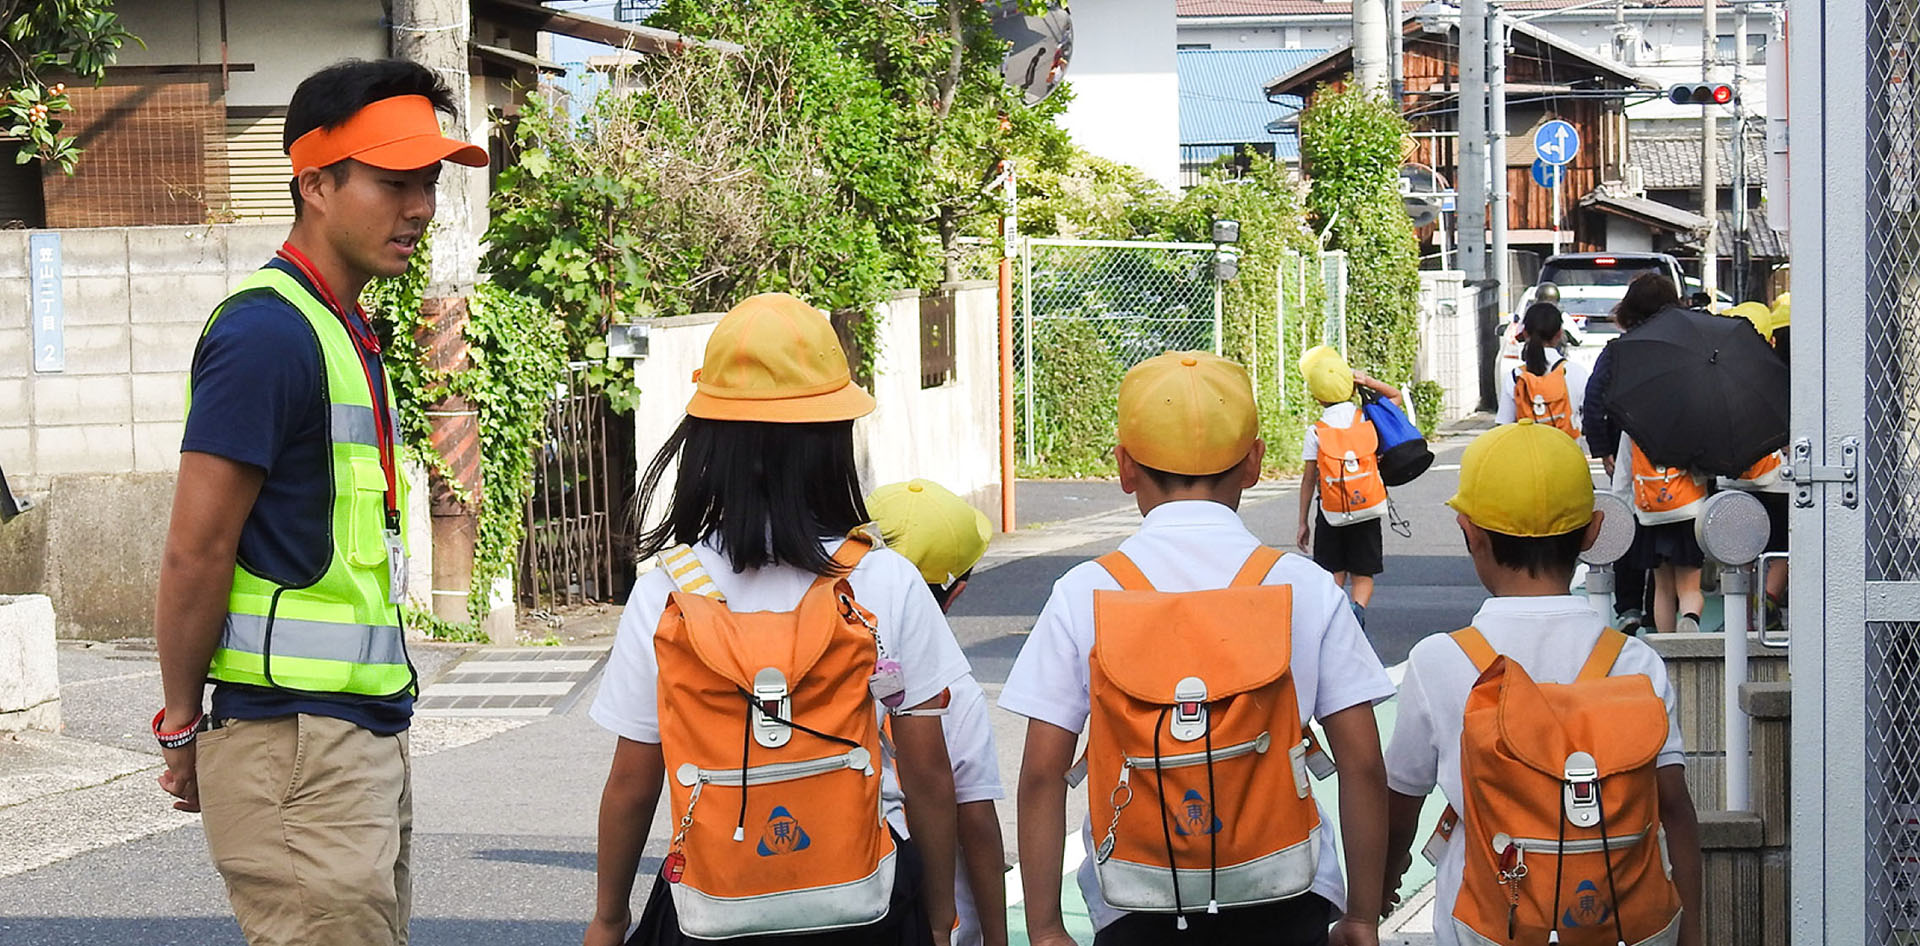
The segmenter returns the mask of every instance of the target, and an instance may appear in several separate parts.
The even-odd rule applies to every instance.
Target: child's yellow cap
[[[798,298],[782,293],[763,293],[749,297],[732,308],[715,327],[706,347],[702,367],[693,374],[698,388],[685,409],[690,416],[716,420],[788,423],[846,421],[872,413],[875,399],[851,381],[849,364],[827,316]]]
[[[1299,359],[1298,366],[1306,384],[1309,395],[1324,404],[1333,404],[1349,400],[1353,396],[1354,386],[1353,372],[1339,351],[1328,346],[1322,345],[1308,350]]]
[[[1575,441],[1557,428],[1523,419],[1519,423],[1500,426],[1479,436],[1462,454],[1459,491],[1447,504],[1484,530],[1519,537],[1557,536],[1583,528],[1592,521],[1594,492],[1588,462]]]
[[[1118,394],[1118,442],[1138,463],[1163,472],[1192,476],[1206,476],[1224,472],[1247,457],[1257,436],[1258,420],[1248,375],[1239,364],[1203,351],[1170,351],[1137,364],[1123,379]]]
[[[867,507],[888,546],[910,560],[929,583],[944,585],[970,570],[985,553],[993,530],[987,517],[955,494],[936,483],[921,478],[879,487],[867,498]]]

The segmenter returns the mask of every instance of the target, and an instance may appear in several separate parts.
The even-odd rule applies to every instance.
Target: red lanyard
[[[386,483],[386,528],[395,531],[399,530],[400,512],[398,507],[397,465],[394,453],[395,435],[384,389],[368,363],[368,358],[380,356],[381,347],[362,309],[356,305],[355,317],[351,317],[328,284],[304,254],[290,243],[285,243],[276,255],[300,271],[312,285],[323,303],[336,315],[355,343],[359,355],[357,359],[367,382],[373,410],[378,452]]]

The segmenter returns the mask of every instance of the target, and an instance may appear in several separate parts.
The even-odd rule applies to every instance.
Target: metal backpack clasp
[[[1178,682],[1175,689],[1175,702],[1169,727],[1170,735],[1176,740],[1189,742],[1202,738],[1207,730],[1207,712],[1206,704],[1208,691],[1204,681],[1197,677],[1187,677]]]
[[[784,674],[774,668],[764,668],[754,676],[752,707],[752,731],[755,742],[765,748],[780,748],[791,740],[792,728],[782,720],[791,719],[791,698],[789,686]]]
[[[1563,806],[1567,822],[1575,827],[1590,828],[1597,826],[1601,819],[1599,804],[1597,764],[1593,756],[1585,752],[1576,752],[1569,755],[1565,764],[1563,782]]]

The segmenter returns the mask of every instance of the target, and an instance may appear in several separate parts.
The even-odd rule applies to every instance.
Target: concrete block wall
[[[1724,804],[1724,637],[1718,633],[1682,634],[1654,634],[1644,638],[1665,660],[1678,704],[1689,788],[1697,807],[1703,810],[1719,808]],[[1749,681],[1770,682],[1787,679],[1787,651],[1765,648],[1749,637]],[[1761,761],[1756,753],[1752,765],[1759,766]]]
[[[0,231],[0,466],[18,490],[45,491],[53,477],[72,474],[164,473],[176,470],[188,372],[197,339],[208,315],[235,283],[270,259],[286,232],[280,224],[79,229],[60,231],[66,366],[61,373],[38,373],[32,365],[26,231]]]
[[[55,639],[54,611],[49,598],[40,595],[12,596],[0,595],[0,733],[27,730],[57,731],[60,726],[60,697]]]

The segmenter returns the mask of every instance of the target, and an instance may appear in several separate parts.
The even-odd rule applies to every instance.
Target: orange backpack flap
[[[1518,663],[1496,655],[1467,698],[1462,740],[1461,771],[1466,816],[1462,819],[1465,866],[1453,920],[1462,943],[1546,942],[1552,933],[1566,946],[1669,943],[1678,935],[1679,896],[1668,874],[1660,830],[1656,759],[1669,731],[1665,707],[1644,675],[1604,676],[1621,641],[1605,635],[1588,667],[1573,684],[1536,684]]]
[[[1655,514],[1672,514],[1682,519],[1707,497],[1706,487],[1697,481],[1689,471],[1679,468],[1655,465],[1635,443],[1630,448],[1633,470],[1633,493],[1636,507],[1643,512]]]
[[[1172,594],[1153,591],[1119,552],[1101,561],[1120,579],[1124,590],[1095,592],[1087,784],[1090,814],[1097,833],[1096,869],[1106,901],[1125,911],[1176,913],[1276,901],[1307,890],[1316,870],[1319,821],[1306,774],[1306,746],[1290,670],[1292,587],[1260,584],[1280,553],[1262,548],[1227,589]]]
[[[867,682],[876,665],[879,649],[869,616],[854,603],[845,578],[816,580],[793,612],[731,612],[720,602],[697,594],[673,593],[655,636],[662,745],[670,788],[671,838],[666,873],[683,933],[703,938],[807,932],[865,925],[885,915],[893,885],[894,845],[881,817],[879,722]],[[850,539],[836,558],[850,568],[869,545]]]
[[[1533,375],[1523,367],[1515,373],[1515,393],[1516,417],[1531,417],[1535,423],[1553,426],[1575,437],[1580,433],[1573,409],[1566,375],[1567,363],[1564,359],[1548,370],[1545,375]]]
[[[1349,428],[1339,428],[1320,421],[1315,426],[1318,443],[1317,467],[1320,479],[1320,503],[1327,512],[1343,515],[1371,509],[1386,502],[1388,497],[1384,481],[1380,478],[1377,453],[1379,445],[1377,432],[1371,423],[1359,416]]]

